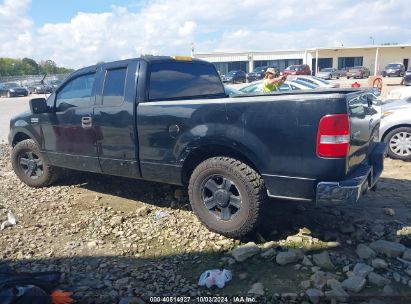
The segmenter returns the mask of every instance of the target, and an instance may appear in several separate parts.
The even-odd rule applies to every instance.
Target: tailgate
[[[354,170],[358,166],[362,163],[368,162],[371,153],[375,147],[379,140],[379,132],[381,113],[380,105],[379,107],[376,103],[376,97],[370,92],[363,92],[354,93],[347,95],[348,108],[348,112],[350,119],[350,130],[351,134],[350,139],[350,148],[346,164],[346,173],[348,174]]]

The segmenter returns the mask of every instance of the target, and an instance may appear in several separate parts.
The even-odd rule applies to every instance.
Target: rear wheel
[[[31,139],[27,139],[18,143],[13,149],[11,154],[12,166],[14,171],[21,181],[32,187],[43,187],[51,184],[57,180],[60,175],[60,169],[47,164],[43,156],[40,152],[39,148],[35,141]]]
[[[256,228],[260,215],[260,210],[265,198],[265,189],[262,178],[257,172],[247,165],[235,159],[227,157],[215,157],[206,160],[197,166],[191,176],[189,183],[189,195],[192,208],[194,212],[201,222],[210,230],[223,235],[237,238],[245,236],[252,232]]]
[[[411,160],[411,127],[401,127],[396,129],[395,129],[388,133],[385,137],[384,141],[388,144],[388,148],[387,153],[391,158],[403,160]]]

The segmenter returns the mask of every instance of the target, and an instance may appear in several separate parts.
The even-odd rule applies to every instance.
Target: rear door
[[[367,92],[348,94],[348,104],[350,120],[351,139],[350,144],[350,149],[347,166],[348,164],[347,172],[349,172],[364,161],[372,151],[378,141],[381,112],[380,108],[376,103],[376,97],[371,93]]]
[[[137,60],[126,60],[102,65],[101,76],[98,81],[98,91],[96,103],[94,110],[93,121],[96,132],[96,142],[98,154],[102,172],[107,174],[130,177],[141,177],[138,161],[138,140],[136,134],[136,127],[134,117],[136,94],[137,74],[139,65]]]

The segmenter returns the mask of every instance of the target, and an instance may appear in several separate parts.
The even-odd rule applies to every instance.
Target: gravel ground
[[[228,296],[229,301],[234,296],[252,296],[259,302],[286,303],[330,303],[331,299],[352,303],[410,303],[411,297],[411,248],[411,185],[411,163],[385,159],[385,170],[377,191],[369,193],[355,206],[315,206],[311,204],[270,200],[262,228],[252,238],[240,241],[226,238],[206,230],[190,211],[186,191],[178,187],[120,178],[81,173],[67,173],[62,181],[52,187],[39,189],[30,188],[20,182],[12,171],[9,159],[9,147],[0,144],[0,221],[6,220],[8,209],[14,213],[18,221],[17,225],[0,231],[1,262],[19,271],[59,270],[63,273],[60,288],[71,291],[79,303],[139,303],[150,302],[150,296],[191,296],[192,301],[205,302],[200,296]],[[232,270],[233,278],[223,289],[209,289],[196,285],[202,271],[216,268]]]

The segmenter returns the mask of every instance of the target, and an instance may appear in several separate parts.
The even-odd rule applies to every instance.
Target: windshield
[[[232,71],[228,72],[227,76],[233,76],[238,72],[236,71]]]
[[[388,64],[387,67],[390,68],[401,68],[401,64]]]
[[[16,83],[7,83],[3,86],[6,88],[15,88],[20,86]]]
[[[258,92],[262,91],[263,83],[262,81],[257,81],[259,82],[256,82],[251,85],[244,87],[240,89],[241,92],[246,93]]]
[[[323,72],[331,72],[334,70],[331,68],[324,68],[320,71]]]
[[[243,92],[233,88],[232,87],[224,86],[225,93],[231,97],[232,96],[240,94],[243,94]]]
[[[312,83],[310,83],[306,81],[302,81],[303,79],[304,78],[300,79],[297,79],[289,82],[291,83],[295,83],[308,88],[314,89],[318,87],[318,86]]]

